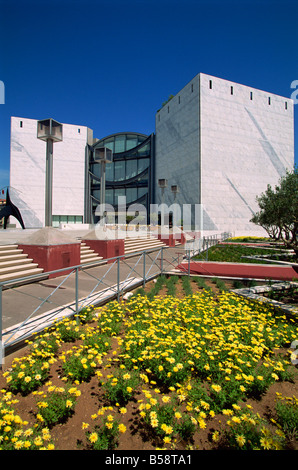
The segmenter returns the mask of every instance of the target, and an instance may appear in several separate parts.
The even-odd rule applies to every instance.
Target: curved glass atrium
[[[148,218],[149,216],[149,205],[152,200],[153,180],[153,144],[154,134],[149,136],[136,133],[118,133],[109,136],[98,141],[92,146],[91,153],[89,160],[89,170],[92,219],[96,223],[95,211],[100,202],[101,163],[95,161],[93,157],[94,149],[102,147],[106,147],[113,151],[113,163],[106,163],[105,188],[105,203],[113,205],[117,214],[118,200],[118,196],[126,196],[126,207],[135,204],[141,204],[146,207]]]

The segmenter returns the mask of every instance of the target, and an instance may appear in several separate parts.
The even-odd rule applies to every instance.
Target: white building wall
[[[259,209],[255,197],[266,190],[268,184],[275,186],[281,176],[285,174],[286,169],[292,170],[294,163],[294,145],[293,100],[207,75],[200,73],[201,159],[202,202],[206,216],[205,221],[205,230],[230,231],[238,235],[258,230],[256,226],[249,222],[254,212]]]
[[[180,205],[187,204],[194,204],[199,203],[199,88],[199,80],[197,76],[189,83],[156,114],[156,139],[155,148],[156,154],[155,169],[155,191],[157,203],[161,204],[161,191],[158,186],[157,182],[159,178],[164,178],[168,180],[168,188],[165,190],[164,199],[165,204],[170,205],[174,202],[174,197],[171,191],[171,185],[178,185],[179,189],[176,200]]]
[[[239,235],[249,233],[266,233],[249,221],[258,207],[255,197],[266,190],[268,184],[275,186],[287,169],[292,170],[294,163],[294,145],[293,100],[204,74],[199,74],[156,114],[156,179],[165,178],[169,180],[169,186],[165,193],[165,203],[169,204],[174,201],[170,189],[171,184],[178,184],[180,191],[177,200],[180,204],[203,204],[203,227],[205,232],[218,233],[228,231]],[[156,186],[157,202],[160,202],[160,190]],[[197,218],[196,223],[201,223]]]
[[[46,143],[37,138],[37,120],[15,117],[11,117],[11,124],[10,184],[12,200],[20,210],[26,227],[44,227],[45,219],[45,177]],[[85,151],[89,128],[82,126],[63,124],[63,142],[54,143],[53,158],[53,215],[71,215],[84,216]],[[10,223],[16,223],[12,219]]]

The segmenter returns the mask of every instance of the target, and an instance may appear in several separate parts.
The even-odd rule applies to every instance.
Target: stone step
[[[1,262],[6,261],[21,260],[29,257],[27,256],[29,255],[22,253],[21,254],[17,254],[13,255],[14,254],[6,255],[2,255],[0,256],[0,260]]]
[[[93,254],[94,252],[94,250],[86,248],[86,249],[81,250],[81,255]]]
[[[88,264],[88,265],[92,263],[93,264],[95,265],[96,264],[100,261],[103,261],[103,263],[107,263],[106,262],[102,257],[98,256],[97,257],[93,257],[87,258],[83,260],[81,260],[81,264]]]
[[[15,248],[11,249],[11,246],[5,250],[0,251],[0,261],[3,256],[15,255],[23,253],[23,251],[24,250]]]
[[[43,269],[41,268],[33,268],[35,269],[30,269],[23,271],[18,271],[13,273],[0,275],[0,282],[7,281],[15,279],[29,276],[37,274],[41,274],[43,271]]]
[[[2,268],[16,266],[27,265],[33,262],[33,259],[27,257],[27,258],[18,259],[10,261],[2,261],[0,257],[0,269]]]
[[[19,264],[14,266],[1,268],[0,266],[0,276],[16,272],[18,272],[20,273],[29,269],[34,269],[38,267],[38,264],[36,263],[28,263],[30,264],[25,264],[21,265]]]
[[[1,252],[8,250],[17,249],[18,249],[18,245],[0,245],[0,254],[1,256]]]

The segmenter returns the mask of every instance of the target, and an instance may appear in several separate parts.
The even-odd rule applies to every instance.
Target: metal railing
[[[77,265],[30,276],[18,278],[12,281],[0,282],[0,369],[6,351],[17,343],[23,342],[34,334],[43,330],[60,319],[77,315],[85,307],[103,304],[112,299],[119,300],[124,293],[139,286],[145,287],[146,282],[164,273],[173,271],[179,265],[182,274],[190,275],[190,259],[196,254],[197,250],[202,251],[220,241],[219,237],[209,237],[201,240],[199,247],[190,242],[181,251],[177,248],[171,249],[166,246],[144,250],[90,263]],[[26,314],[25,319],[17,324],[9,325],[3,325],[3,300],[6,292],[11,290],[39,301],[38,305],[32,310],[30,314]],[[55,302],[54,297],[65,285],[72,290],[71,298],[67,303]],[[41,285],[40,280],[49,280],[52,274],[59,275],[54,278],[57,285],[53,286],[43,283],[44,287],[53,288],[49,295],[42,297],[39,291]],[[20,290],[20,286],[23,287],[22,282],[26,282],[25,286],[33,286],[34,294]],[[85,289],[84,296],[80,297],[81,283],[84,275],[84,285],[88,284],[88,293]],[[50,310],[45,310],[48,304],[56,306]],[[182,257],[183,265],[180,265]]]
[[[135,252],[96,262],[63,268],[45,273],[15,279],[11,281],[0,282],[0,367],[6,350],[19,342],[23,342],[35,333],[43,330],[59,319],[79,314],[82,309],[91,305],[95,306],[106,302],[112,299],[120,300],[121,296],[127,291],[139,286],[145,286],[146,282],[161,274],[164,270],[165,264],[170,265],[171,259],[166,260],[164,252],[168,247],[160,247]],[[3,300],[7,292],[12,290],[39,301],[37,306],[20,323],[9,326],[3,331]],[[73,286],[73,299],[62,305],[54,301],[54,295],[67,284],[69,289],[71,282]],[[57,275],[54,279],[57,284],[49,294],[43,298],[39,295],[40,280],[48,280],[52,274]],[[90,284],[88,291],[80,298],[80,282],[84,274],[84,283]],[[34,294],[20,290],[20,287],[33,286]],[[43,311],[49,303],[56,305],[54,309]],[[47,287],[52,287],[48,283]]]

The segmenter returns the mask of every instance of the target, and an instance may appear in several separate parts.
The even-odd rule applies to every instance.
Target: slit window
[[[179,105],[181,102],[181,97],[179,95],[178,100]]]
[[[212,80],[209,80],[209,89],[212,89]]]
[[[233,86],[231,86],[231,95],[235,94],[233,93],[234,89],[233,91]]]
[[[250,92],[250,100],[253,100],[253,92]]]
[[[80,135],[80,128],[78,128],[78,132]]]
[[[193,84],[191,84],[191,92],[193,92]]]
[[[23,125],[23,121],[20,121],[20,126],[22,129]]]
[[[285,107],[286,111],[288,108],[288,104],[289,103],[285,102]]]
[[[272,98],[268,97],[268,105],[271,105],[271,99]]]

